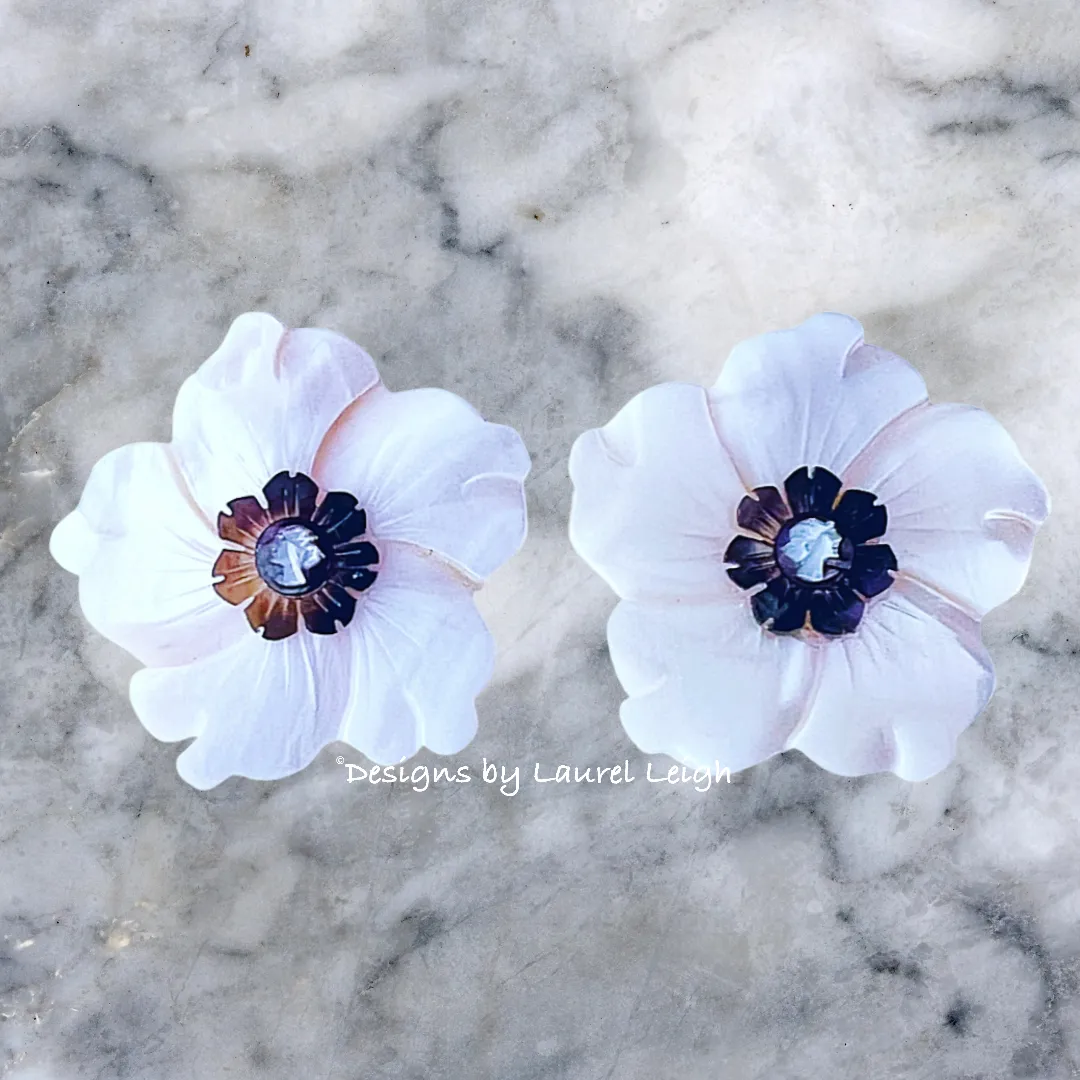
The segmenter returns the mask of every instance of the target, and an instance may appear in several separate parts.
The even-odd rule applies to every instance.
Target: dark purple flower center
[[[245,613],[253,630],[274,641],[296,634],[301,617],[310,633],[331,634],[351,623],[356,607],[356,595],[369,589],[377,579],[380,557],[376,546],[365,538],[368,517],[353,495],[345,492],[326,492],[320,500],[318,485],[306,475],[279,472],[263,488],[265,507],[252,495],[232,500],[218,519],[219,536],[237,546],[223,550],[214,565],[215,589],[224,600],[238,606],[246,603]]]
[[[854,632],[863,615],[866,601],[890,588],[898,564],[889,545],[874,542],[887,531],[887,511],[871,493],[851,488],[840,495],[841,480],[821,467],[802,467],[791,474],[784,483],[784,496],[774,486],[760,487],[742,499],[736,513],[738,527],[752,535],[736,535],[724,553],[730,578],[744,590],[765,585],[751,595],[751,606],[758,623],[778,633],[799,631],[809,626],[828,637]]]
[[[310,593],[321,587],[329,577],[333,566],[333,547],[308,523],[292,519],[285,519],[269,525],[259,537],[255,550],[256,569],[263,581],[282,596],[299,596]]]
[[[788,577],[803,584],[814,585],[834,578],[845,569],[850,569],[852,549],[851,542],[842,537],[833,522],[812,517],[791,520],[782,528],[775,541],[776,563]]]

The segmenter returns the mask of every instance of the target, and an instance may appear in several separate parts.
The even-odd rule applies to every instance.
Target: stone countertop
[[[1080,694],[1075,537],[1080,334],[1080,9],[1070,0],[817,0],[531,0],[118,3],[7,0],[0,10],[0,438],[8,448],[0,482],[0,1076],[22,1080],[236,1078],[551,1080],[1077,1077],[1080,1073]],[[569,549],[567,455],[573,438],[658,380],[712,381],[732,344],[824,309],[855,314],[872,341],[912,360],[937,400],[978,404],[1001,419],[1055,498],[1025,590],[984,622],[999,689],[946,771],[926,783],[833,777],[793,751],[704,790],[647,782],[669,764],[640,754],[623,734],[603,629],[615,598]],[[445,386],[521,432],[533,456],[528,544],[479,594],[501,651],[474,743],[451,763],[471,767],[471,784],[350,784],[332,746],[299,776],[269,784],[233,779],[205,794],[184,786],[173,769],[178,747],[153,741],[125,697],[135,662],[86,626],[72,579],[48,557],[48,530],[75,502],[94,460],[124,442],[167,439],[175,390],[247,309],[345,333],[373,353],[389,387]],[[637,781],[620,785],[537,783],[560,763],[595,768],[626,763]],[[517,784],[484,783],[483,761],[520,772]]]

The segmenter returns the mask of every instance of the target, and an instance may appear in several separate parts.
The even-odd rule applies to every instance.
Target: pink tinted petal
[[[440,754],[453,754],[466,746],[476,732],[475,697],[490,678],[494,659],[493,641],[473,602],[472,592],[441,563],[404,545],[383,543],[378,581],[360,598],[351,624],[333,635],[312,635],[303,629],[285,640],[268,642],[250,632],[234,647],[187,667],[138,671],[131,681],[131,700],[149,733],[166,741],[198,736],[176,763],[182,778],[199,789],[211,788],[232,775],[271,781],[304,769],[328,742],[347,741],[378,764],[395,764],[425,746]]]
[[[815,316],[796,328],[755,337],[734,347],[710,395],[719,430],[747,486],[779,485],[800,466],[823,466],[838,476],[891,420],[926,400],[926,388],[919,374],[904,359],[864,343],[862,325],[848,316],[830,313]]]
[[[318,329],[287,330],[269,314],[244,314],[234,321],[219,349],[180,387],[173,415],[173,446],[195,500],[212,519],[234,498],[258,494],[268,480],[282,470],[309,473],[318,447],[335,418],[357,397],[378,384],[379,377],[373,361],[362,349],[338,334]]]
[[[739,594],[725,573],[724,552],[737,531],[736,508],[746,492],[717,436],[704,388],[669,382],[637,394],[605,427],[584,432],[573,445],[568,466],[574,489],[569,529],[571,542],[580,555],[620,596],[631,599],[693,597],[731,600]]]
[[[222,547],[205,518],[188,497],[168,448],[160,443],[127,444],[103,457],[93,468],[77,508],[56,526],[49,545],[56,562],[80,575],[79,594],[83,612],[92,626],[147,665],[184,664],[238,640],[247,631],[242,613],[223,601],[213,590],[213,565]]]
[[[989,700],[994,684],[993,666],[980,638],[978,623],[940,597],[914,583],[901,581],[870,605],[855,635],[824,643],[818,650],[819,679],[806,722],[789,743],[821,766],[840,775],[852,776],[888,770],[909,781],[926,780],[947,766],[954,755],[957,738]]]
[[[494,663],[494,643],[466,585],[438,560],[404,544],[382,543],[379,577],[358,605],[357,616],[349,628],[352,653],[352,688],[339,737],[379,764],[391,764],[413,755],[422,745],[439,754],[456,754],[474,738],[477,725],[475,698],[491,677]]]
[[[963,405],[941,405],[915,410],[892,425],[854,462],[844,483],[875,493],[888,512],[888,527],[883,539],[895,553],[899,571],[916,577],[941,590],[980,616],[1014,595],[1027,578],[1035,532],[1049,512],[1049,498],[1041,482],[1024,461],[1011,437],[993,417],[981,410]]]
[[[529,454],[514,429],[484,421],[472,406],[452,393],[437,389],[420,389],[396,393],[379,388],[355,403],[335,424],[320,450],[312,475],[324,490],[350,491],[367,512],[369,531],[374,537],[407,542],[434,552],[481,581],[517,551],[526,537],[526,514],[523,481],[530,468]]]
[[[616,672],[628,696],[619,713],[629,737],[647,754],[665,753],[686,765],[740,770],[758,763],[785,749],[786,741],[803,716],[811,679],[810,650],[797,639],[774,635],[760,629],[745,604],[698,605],[656,604],[623,601],[615,608],[608,625],[609,647]]]
[[[184,781],[201,790],[212,788],[234,774],[264,781],[282,778],[305,768],[326,744],[336,740],[350,689],[350,650],[348,640],[340,635],[316,636],[302,632],[270,643],[248,630],[244,638],[228,649],[185,667],[141,670],[132,679],[130,693],[134,709],[147,730],[157,738],[172,740],[198,736],[178,758],[177,769]]]

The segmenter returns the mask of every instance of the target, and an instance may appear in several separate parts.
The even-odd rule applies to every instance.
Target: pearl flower
[[[347,742],[381,765],[399,762],[424,746],[444,755],[466,747],[476,731],[475,697],[491,676],[495,647],[471,595],[524,542],[526,523],[523,483],[531,462],[515,431],[486,421],[461,398],[436,388],[390,393],[367,353],[338,334],[316,329],[287,330],[267,314],[245,314],[234,322],[220,348],[181,386],[174,409],[172,443],[127,444],[95,464],[77,508],[56,526],[49,546],[56,561],[79,577],[79,600],[90,625],[147,664],[130,681],[132,707],[151,734],[165,741],[196,739],[177,759],[180,776],[199,789],[211,788],[233,774],[270,781],[304,768],[331,741]]]
[[[1027,575],[1035,532],[1049,512],[1048,495],[1003,428],[983,410],[959,405],[930,405],[921,376],[901,358],[864,343],[862,326],[847,316],[824,313],[789,331],[767,334],[736,346],[712,389],[673,383],[651,387],[630,401],[605,427],[584,433],[573,446],[569,469],[575,487],[569,532],[575,549],[621,598],[607,626],[612,662],[628,697],[620,711],[629,736],[645,753],[665,753],[688,765],[745,768],[793,748],[841,776],[889,770],[910,781],[928,778],[949,764],[958,735],[985,705],[994,689],[993,667],[980,638],[980,617],[1015,594]]]

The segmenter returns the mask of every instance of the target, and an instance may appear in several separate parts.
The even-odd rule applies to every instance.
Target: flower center
[[[888,512],[872,493],[851,487],[842,493],[842,480],[823,467],[801,466],[785,479],[783,496],[776,486],[761,486],[744,496],[736,508],[736,524],[742,531],[729,543],[724,555],[728,576],[739,588],[750,591],[750,607],[758,624],[777,634],[803,631],[808,623],[815,632],[829,637],[853,633],[862,619],[867,602],[892,586],[898,563],[889,545],[875,542],[887,532]]]
[[[255,548],[255,563],[258,574],[274,591],[286,596],[299,596],[315,591],[327,581],[331,567],[331,559],[318,533],[301,522],[285,520],[271,524],[260,535]]]
[[[214,590],[225,602],[242,608],[253,631],[274,642],[296,634],[301,616],[309,633],[329,636],[349,625],[357,609],[357,595],[371,588],[379,574],[380,555],[376,546],[365,538],[368,517],[354,495],[340,491],[325,491],[320,502],[318,484],[305,474],[280,471],[263,486],[264,505],[252,494],[231,500],[218,517],[218,535],[231,545],[221,551],[212,569]]]
[[[793,522],[781,530],[776,542],[776,556],[780,567],[786,575],[804,582],[817,583],[836,576],[840,569],[835,566],[826,566],[827,562],[838,560],[843,539],[833,523],[812,517]]]

